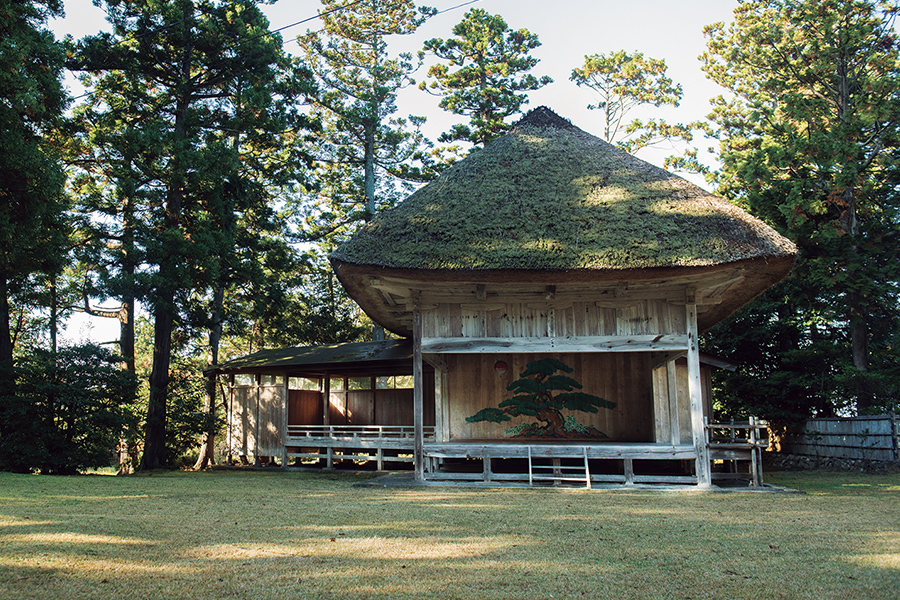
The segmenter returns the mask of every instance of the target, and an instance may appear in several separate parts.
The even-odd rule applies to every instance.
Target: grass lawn
[[[453,598],[760,599],[900,599],[900,475],[875,476],[837,473],[770,473],[766,481],[803,490],[806,494],[723,493],[707,492],[426,488],[393,489],[352,487],[365,475],[251,472],[165,473],[136,477],[55,477],[0,474],[0,599],[156,598],[213,599]]]

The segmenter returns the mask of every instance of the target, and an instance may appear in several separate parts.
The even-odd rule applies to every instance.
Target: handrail
[[[728,422],[711,423],[706,421],[705,426],[708,445],[739,445],[764,448],[768,447],[768,422],[763,419],[751,416],[745,421],[736,421],[732,419]],[[725,435],[716,435],[717,430]],[[746,432],[742,435],[737,434],[742,431]],[[760,431],[766,432],[761,436]]]
[[[415,435],[415,426],[379,425],[287,425],[287,435],[291,437],[322,438],[349,438],[353,439],[362,438],[371,439],[386,438],[413,439]],[[422,435],[427,439],[433,439],[435,426],[424,426]]]

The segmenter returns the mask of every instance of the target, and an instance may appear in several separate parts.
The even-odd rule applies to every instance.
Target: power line
[[[325,12],[318,13],[314,15],[301,20],[257,35],[243,40],[245,42],[260,38],[289,29],[339,11],[345,10],[365,1],[366,0],[353,0],[353,1]],[[183,19],[174,23],[168,24],[155,29],[131,36],[131,39],[137,39],[167,30],[180,24],[184,23],[186,19]],[[470,0],[437,12],[433,16],[446,13],[478,2],[481,0]],[[92,92],[88,91],[72,98],[73,101],[89,96]],[[239,4],[241,0],[238,0],[227,6],[235,6]],[[295,39],[282,42],[282,48],[284,46]],[[104,10],[105,13],[109,16],[108,12]],[[318,32],[324,31],[321,28]],[[123,38],[123,41],[128,38]]]

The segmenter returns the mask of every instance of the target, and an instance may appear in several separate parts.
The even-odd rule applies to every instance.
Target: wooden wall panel
[[[636,300],[612,308],[607,301],[598,306],[598,302],[532,303],[468,303],[461,305],[441,304],[422,313],[424,337],[502,337],[548,337],[622,335],[685,334],[685,318],[683,305],[669,303],[664,300]]]
[[[413,400],[413,389],[392,389],[390,390],[376,390],[374,407],[375,419],[375,425],[393,425],[414,426]],[[435,404],[434,377],[433,373],[425,373],[423,380],[423,420],[425,426],[435,426]]]
[[[257,454],[261,456],[281,456],[283,448],[282,437],[284,415],[284,386],[261,386],[259,396],[259,418],[260,422]]]
[[[685,359],[679,359],[676,363],[677,397],[679,425],[680,427],[680,443],[693,444],[693,437],[691,429],[691,414],[689,384],[688,367]]]
[[[256,443],[256,421],[257,417],[256,406],[256,387],[236,387],[232,389],[231,420],[231,452],[236,455],[248,455],[255,453]]]
[[[344,425],[348,424],[347,417],[347,391],[331,391],[329,397],[329,425]]]
[[[655,439],[658,442],[671,441],[671,424],[669,405],[668,380],[668,375],[665,364],[653,369],[652,376],[653,404]]]
[[[505,388],[516,379],[528,363],[539,358],[552,357],[572,367],[575,371],[570,375],[583,385],[583,391],[616,402],[615,409],[601,409],[595,414],[576,412],[571,413],[581,424],[593,426],[606,434],[610,441],[647,442],[653,440],[652,380],[648,353],[597,354],[543,354],[447,355],[450,370],[448,381],[450,438],[456,440],[511,439],[506,430],[523,423],[534,422],[522,416],[500,424],[486,422],[466,423],[465,418],[473,415],[483,408],[496,406],[511,395]],[[506,373],[498,374],[493,365],[498,361],[505,361],[509,367]]]
[[[306,390],[289,390],[288,424],[293,425],[319,425],[323,424],[323,411],[322,392]]]
[[[371,425],[376,424],[375,420],[374,399],[374,390],[353,390],[347,392],[346,419],[346,424],[351,425]]]

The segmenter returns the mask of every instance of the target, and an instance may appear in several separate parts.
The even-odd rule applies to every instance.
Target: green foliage
[[[665,142],[692,143],[695,131],[708,129],[703,122],[669,124],[663,120],[652,119],[645,121],[638,119],[627,121],[626,116],[636,108],[647,105],[656,107],[667,106],[677,107],[683,96],[682,86],[667,76],[667,66],[664,60],[646,57],[640,52],[630,54],[621,50],[607,54],[585,55],[584,66],[573,69],[570,77],[579,87],[583,86],[594,91],[599,98],[596,104],[588,105],[589,109],[601,110],[604,121],[604,139],[611,143],[616,142],[619,147],[632,154],[643,148]],[[709,171],[697,161],[696,149],[688,148],[683,155],[667,157],[665,167],[695,172]]]
[[[467,12],[463,20],[453,28],[454,38],[447,39],[435,38],[425,42],[424,49],[448,63],[431,66],[428,73],[432,83],[421,82],[419,88],[443,97],[438,106],[453,114],[470,116],[469,124],[457,124],[438,138],[442,142],[466,141],[482,148],[509,128],[506,118],[519,113],[528,100],[525,92],[538,89],[552,82],[549,76],[536,77],[528,72],[539,62],[527,53],[541,46],[537,36],[526,29],[511,30],[500,15],[491,15],[483,9],[473,9]]]
[[[349,4],[339,0],[323,0],[320,12],[323,26],[321,31],[310,31],[298,38],[306,63],[315,75],[319,90],[310,96],[315,115],[322,121],[321,137],[317,140],[317,187],[308,206],[304,232],[309,240],[325,240],[331,244],[349,234],[379,211],[394,204],[403,193],[404,187],[397,188],[395,176],[401,175],[410,179],[428,178],[427,174],[412,164],[425,158],[425,141],[419,129],[425,118],[412,116],[407,119],[395,117],[397,91],[415,82],[411,76],[419,65],[408,52],[391,57],[388,51],[386,37],[410,34],[435,10],[426,8],[417,9],[412,1],[366,0]]]
[[[583,387],[576,380],[556,372],[571,373],[574,369],[555,359],[546,358],[529,363],[518,379],[510,384],[506,390],[517,395],[500,402],[497,408],[486,408],[465,419],[471,423],[485,421],[498,423],[508,421],[513,417],[523,416],[534,417],[544,425],[532,424],[519,429],[515,435],[562,438],[581,437],[606,437],[603,433],[592,427],[581,426],[574,428],[568,426],[562,410],[596,413],[599,408],[614,408],[616,403],[578,391]]]
[[[10,296],[18,294],[28,285],[28,279],[36,273],[55,273],[63,265],[68,231],[63,192],[64,176],[52,145],[42,137],[59,121],[67,101],[61,82],[64,55],[63,48],[43,26],[48,17],[62,14],[62,4],[57,0],[41,0],[33,2],[4,2],[0,10],[0,141],[0,396],[14,394],[13,357],[14,333],[10,326]]]
[[[596,104],[588,105],[589,109],[601,110],[604,118],[604,139],[612,143],[626,124],[625,117],[635,107],[646,104],[658,107],[664,105],[677,107],[683,95],[682,86],[673,82],[666,74],[667,68],[664,60],[644,57],[642,53],[630,54],[623,50],[607,54],[597,54],[585,56],[584,66],[573,69],[570,79],[580,86],[588,87],[599,96]]]
[[[119,441],[136,424],[135,400],[137,383],[133,374],[118,367],[121,360],[102,347],[90,345],[65,348],[55,354],[37,349],[20,359],[18,367],[17,395],[2,399],[0,411],[0,469],[21,472],[39,471],[46,474],[68,474],[113,464],[115,450]]]
[[[170,373],[170,383],[172,392],[169,399],[170,404],[167,416],[167,424],[166,465],[178,465],[180,459],[196,449],[201,435],[208,431],[220,432],[224,425],[224,418],[221,412],[205,410],[206,394],[206,381],[202,374],[203,364],[201,360],[181,358],[173,363]]]
[[[277,194],[302,180],[303,168],[309,161],[300,148],[310,120],[296,109],[296,99],[309,93],[308,73],[283,53],[280,36],[270,33],[267,21],[253,1],[187,0],[175,3],[110,0],[105,5],[113,31],[82,40],[73,54],[72,67],[84,73],[84,83],[91,88],[89,104],[80,111],[77,149],[83,174],[80,189],[87,211],[102,210],[112,218],[93,220],[86,227],[102,248],[110,238],[123,240],[122,259],[105,254],[110,273],[104,288],[109,293],[143,298],[152,308],[155,324],[146,436],[142,466],[153,469],[166,463],[166,410],[173,335],[180,320],[187,328],[204,323],[221,327],[225,288],[249,281],[259,289],[267,284],[251,277],[266,273],[256,261],[278,262],[292,251],[282,240],[285,222],[270,205]]]
[[[779,300],[791,317],[795,343],[783,351],[793,353],[818,352],[821,358],[840,357],[823,376],[828,389],[843,388],[860,412],[875,410],[891,399],[885,390],[896,389],[895,370],[887,366],[897,362],[896,331],[897,282],[900,277],[900,234],[897,155],[900,138],[900,54],[894,24],[898,3],[875,0],[802,0],[744,1],[735,11],[734,23],[707,26],[708,48],[702,57],[706,74],[730,92],[715,99],[711,119],[717,124],[722,170],[717,174],[718,192],[741,205],[797,242],[800,254],[789,293]],[[778,358],[765,381],[781,373]],[[819,395],[812,382],[806,394]]]

